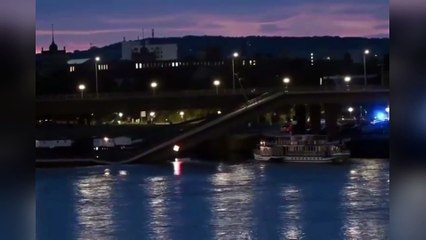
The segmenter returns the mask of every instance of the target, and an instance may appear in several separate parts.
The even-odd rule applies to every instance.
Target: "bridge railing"
[[[269,92],[278,92],[285,91],[289,93],[312,92],[335,92],[346,91],[350,92],[361,91],[365,91],[390,90],[386,87],[369,85],[369,86],[350,85],[348,86],[289,86],[286,90],[284,87],[272,88],[261,88],[239,89],[234,90],[232,89],[220,89],[217,93],[215,89],[203,90],[189,90],[167,91],[163,91],[157,90],[155,93],[151,91],[137,92],[126,92],[104,93],[99,93],[99,97],[94,93],[84,93],[83,98],[80,93],[76,94],[52,95],[38,96],[37,100],[45,101],[66,100],[94,100],[132,98],[156,98],[179,97],[215,96],[216,95],[221,96],[244,95],[260,95]]]
[[[100,99],[125,98],[149,98],[172,97],[178,97],[182,96],[186,97],[203,96],[216,96],[214,95],[224,96],[246,94],[260,94],[271,89],[259,88],[253,88],[249,89],[243,89],[245,90],[238,89],[234,90],[230,89],[220,89],[216,93],[216,89],[210,90],[186,90],[168,91],[164,91],[156,90],[155,95],[153,91],[135,92],[121,92],[103,93],[99,93],[98,96],[94,93],[84,93],[83,97],[80,93],[72,94],[52,95],[48,95],[38,96],[36,100],[85,100]]]

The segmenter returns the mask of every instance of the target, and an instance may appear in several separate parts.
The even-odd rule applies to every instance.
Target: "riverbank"
[[[262,135],[257,131],[253,131],[248,133],[229,133],[226,135],[215,138],[210,138],[190,148],[183,148],[179,153],[178,157],[186,157],[202,159],[209,161],[216,161],[241,162],[252,158],[252,151],[256,146]],[[74,133],[75,136],[80,136],[80,138],[72,148],[55,150],[50,148],[37,152],[42,155],[37,157],[36,164],[37,167],[62,167],[85,166],[101,164],[99,160],[99,152],[94,151],[89,138],[88,137],[93,133],[81,132],[82,136]],[[348,144],[348,147],[351,151],[351,158],[389,158],[389,137],[385,135],[366,135],[354,137]],[[149,143],[153,143],[152,139],[149,141],[143,142],[131,149],[122,150],[118,149],[113,151],[103,153],[102,158],[111,163],[130,157],[141,149],[149,147]],[[157,127],[142,129],[136,129],[133,127],[125,127],[120,130],[116,128],[114,133],[108,132],[109,136],[114,135],[121,135],[128,134],[134,137],[152,138],[152,134],[159,134]],[[160,129],[165,132],[174,128],[172,127]],[[177,133],[173,131],[167,133],[167,135]],[[81,137],[86,134],[86,138]],[[98,129],[97,132],[103,132]],[[175,128],[174,130],[180,131]],[[142,163],[143,161],[137,162]]]

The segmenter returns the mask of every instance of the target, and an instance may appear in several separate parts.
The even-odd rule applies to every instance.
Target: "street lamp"
[[[184,111],[180,111],[179,114],[182,119],[184,118],[184,113],[185,115]]]
[[[216,95],[218,95],[218,89],[219,87],[221,82],[218,80],[214,80],[213,83],[214,87],[215,85],[216,91]]]
[[[149,123],[153,123],[154,121],[154,117],[155,119],[156,113],[152,111],[149,113],[150,118],[149,119]]]
[[[235,58],[239,57],[239,53],[238,52],[234,52],[233,54],[232,61],[232,72],[233,88],[233,94],[235,94],[235,62],[234,64]]]
[[[366,57],[370,52],[367,48],[365,51],[364,49],[363,57],[364,73],[364,86],[367,86],[367,78],[366,63]]]
[[[286,77],[284,79],[283,77],[283,82],[285,86],[285,91],[289,90],[288,89],[288,85],[290,82],[290,78]]]
[[[81,97],[83,100],[84,94],[85,93],[83,93],[86,88],[87,87],[83,84],[79,84],[81,85],[78,85],[78,89],[79,89],[81,93]]]
[[[158,86],[157,82],[153,81],[153,83],[152,81],[150,85],[153,90],[153,94],[155,97],[155,90],[157,87]]]
[[[95,80],[96,90],[95,88],[96,92],[96,96],[97,98],[99,97],[98,84],[98,62],[101,60],[99,56],[96,56],[95,59]]]
[[[350,114],[350,115],[352,119],[352,112],[355,110],[351,107],[350,107],[347,109]]]
[[[350,76],[346,76],[344,77],[344,81],[346,84],[347,88],[349,88],[350,80],[351,82],[351,77]]]

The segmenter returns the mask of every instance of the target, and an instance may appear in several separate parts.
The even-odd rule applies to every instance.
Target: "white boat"
[[[320,135],[299,135],[278,134],[274,135],[267,135],[260,142],[258,148],[253,151],[254,159],[260,161],[281,161],[288,162],[311,163],[341,163],[347,160],[350,156],[350,151],[346,148],[344,143],[336,141],[334,142],[328,141],[327,137]]]
[[[36,149],[40,148],[47,148],[51,149],[56,148],[65,148],[70,147],[73,145],[73,141],[69,139],[60,139],[58,140],[35,140],[35,143]]]

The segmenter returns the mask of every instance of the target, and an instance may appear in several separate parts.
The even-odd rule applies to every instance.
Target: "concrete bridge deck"
[[[151,93],[128,93],[100,94],[98,98],[94,95],[87,95],[82,98],[78,95],[50,96],[38,97],[36,100],[36,111],[37,116],[50,115],[77,115],[94,113],[101,114],[123,111],[137,114],[141,111],[148,110],[161,110],[165,111],[170,110],[211,108],[228,109],[233,109],[239,105],[243,104],[248,99],[259,96],[267,92],[278,91],[275,89],[237,90],[235,95],[231,89],[221,89],[217,95],[215,90],[186,91],[170,92],[158,92],[155,96]],[[307,104],[312,103],[347,103],[371,101],[388,101],[389,95],[389,88],[369,86],[365,88],[360,86],[329,88],[316,86],[314,87],[297,87],[289,88],[283,101],[292,104],[303,103]],[[284,92],[283,88],[277,90]]]

